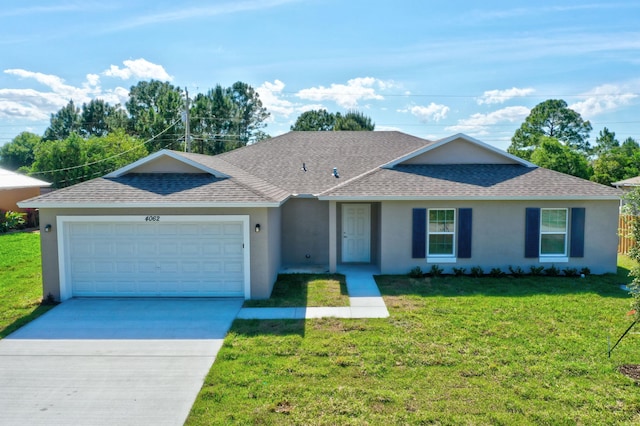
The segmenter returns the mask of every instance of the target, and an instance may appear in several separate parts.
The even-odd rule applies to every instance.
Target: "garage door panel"
[[[72,222],[66,223],[65,256],[72,295],[83,296],[244,296],[244,273],[243,222],[191,223],[132,223],[115,221],[111,223]]]

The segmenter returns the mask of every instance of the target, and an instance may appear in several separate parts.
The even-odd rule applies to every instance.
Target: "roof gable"
[[[523,165],[527,167],[538,167],[531,163],[464,134],[457,134],[438,141],[391,162],[382,167],[389,168],[399,165],[435,165],[458,164],[508,164]]]
[[[112,172],[105,176],[107,178],[116,178],[131,173],[158,174],[176,173],[187,174],[199,174],[206,173],[218,178],[228,178],[229,176],[225,174],[186,157],[175,151],[165,150],[161,150],[126,166]]]

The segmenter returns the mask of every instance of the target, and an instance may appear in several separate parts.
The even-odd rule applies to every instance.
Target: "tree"
[[[245,83],[238,81],[231,86],[226,92],[230,98],[232,105],[233,128],[237,130],[238,146],[243,146],[252,143],[256,141],[256,133],[266,126],[265,120],[269,118],[270,114],[262,104],[258,94],[251,86]]]
[[[507,151],[524,159],[529,159],[533,151],[540,143],[543,136],[553,138],[570,148],[583,154],[588,155],[590,147],[588,140],[589,134],[592,129],[590,122],[583,120],[579,113],[569,108],[564,100],[556,100],[550,99],[535,106],[512,138],[512,142]]]
[[[45,131],[43,138],[44,141],[61,140],[69,137],[72,133],[80,131],[81,125],[81,121],[80,110],[74,104],[73,100],[70,100],[68,104],[56,113],[51,115],[49,127]]]
[[[153,81],[142,81],[131,87],[129,101],[125,104],[130,117],[130,130],[137,136],[145,140],[153,139],[148,145],[149,152],[154,152],[162,148],[179,149],[184,138],[184,128],[180,120],[184,109],[184,103],[181,90],[167,82]]]
[[[339,112],[335,114],[330,113],[323,109],[319,110],[313,110],[305,112],[298,117],[295,123],[290,130],[300,131],[373,131],[375,126],[370,117],[366,116],[362,113],[354,110],[350,111],[343,115]]]
[[[290,126],[290,130],[295,131],[329,131],[334,129],[336,117],[333,113],[329,113],[324,108],[319,110],[312,110],[302,113],[297,119],[294,125]]]
[[[72,133],[68,138],[40,144],[36,147],[32,173],[43,176],[45,180],[52,182],[54,188],[62,188],[101,176],[116,169],[133,162],[148,154],[142,141],[126,134],[122,128],[102,137],[92,137],[88,139],[84,139],[76,133]]]
[[[541,136],[539,142],[539,146],[532,152],[530,160],[536,165],[567,174],[579,177],[584,179],[588,179],[590,175],[589,165],[585,156],[560,143],[558,140],[547,136]]]
[[[598,137],[596,139],[596,144],[593,149],[593,153],[598,157],[620,146],[619,142],[615,139],[615,132],[610,132],[606,126],[599,133]]]
[[[31,167],[31,166],[35,159],[34,152],[35,147],[41,142],[41,137],[33,133],[27,132],[22,132],[11,141],[0,147],[0,166],[1,166],[10,170],[17,170],[23,167]]]
[[[99,99],[93,99],[87,104],[82,105],[80,133],[83,137],[95,136],[104,136],[113,131],[120,128],[126,128],[128,124],[128,118],[125,111],[118,105],[114,107],[103,100]]]
[[[372,121],[370,117],[365,116],[363,113],[353,110],[343,115],[339,113],[336,114],[336,120],[334,130],[339,131],[343,130],[356,131],[372,131],[375,129],[375,125]]]
[[[237,140],[232,134],[233,124],[231,120],[233,112],[233,106],[230,98],[226,95],[225,90],[219,83],[215,88],[210,90],[205,94],[197,94],[190,110],[190,127],[194,140],[192,147],[193,152],[214,155],[227,151],[237,144]]]
[[[610,148],[601,152],[593,162],[593,173],[591,180],[602,184],[609,185],[614,182],[626,179],[640,175],[640,147],[636,141],[632,138],[627,138],[622,145],[614,145]]]

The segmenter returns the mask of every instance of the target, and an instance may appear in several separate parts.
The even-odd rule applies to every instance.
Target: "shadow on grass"
[[[560,295],[590,293],[597,294],[603,297],[622,298],[630,297],[628,291],[624,290],[619,286],[629,284],[628,269],[619,267],[617,274],[591,275],[584,278],[536,276],[526,276],[518,278],[507,276],[498,278],[485,276],[480,278],[447,276],[417,279],[406,276],[392,275],[383,275],[374,277],[383,296],[417,295],[427,297],[480,295],[498,297],[524,297],[539,294]]]
[[[3,329],[0,330],[0,340],[6,337],[10,334],[17,330],[21,327],[39,317],[50,310],[56,306],[56,304],[41,304],[36,308],[28,314],[21,317],[16,318],[12,323],[8,325]]]
[[[305,320],[254,320],[256,319],[246,320],[236,319],[233,323],[229,332],[248,337],[263,336],[267,335],[272,336],[281,336],[298,335],[304,338],[305,330]]]

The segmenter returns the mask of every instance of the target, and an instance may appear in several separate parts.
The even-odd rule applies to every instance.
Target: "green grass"
[[[244,307],[315,307],[322,306],[337,307],[349,305],[349,299],[344,275],[335,274],[331,275],[323,274],[280,274],[269,299],[261,300],[250,300],[245,302]]]
[[[49,310],[52,306],[42,306],[42,285],[40,247],[40,235],[36,233],[23,233],[0,234],[0,338],[6,337],[10,333]]]
[[[636,383],[616,371],[620,364],[640,363],[639,336],[627,336],[608,359],[608,337],[614,342],[631,322],[627,314],[630,298],[618,285],[628,282],[628,263],[622,262],[618,274],[583,278],[457,278],[413,279],[397,276],[382,276],[377,280],[391,314],[390,318],[358,320],[330,319],[299,321],[235,321],[194,405],[187,423],[191,425],[227,424],[342,425],[395,424],[505,424],[512,425],[637,424],[640,420],[640,396]]]

